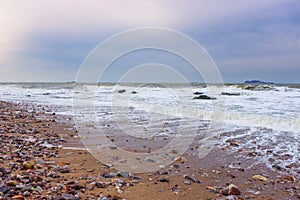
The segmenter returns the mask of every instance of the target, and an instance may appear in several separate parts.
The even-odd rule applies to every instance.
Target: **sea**
[[[284,169],[288,167],[291,171],[300,174],[300,85],[292,84],[251,85],[243,84],[229,84],[209,86],[205,84],[172,84],[154,83],[116,84],[108,83],[94,84],[82,83],[78,84],[74,83],[0,83],[0,100],[21,103],[48,106],[58,114],[75,117],[79,121],[84,119],[84,123],[100,123],[106,119],[105,123],[114,121],[123,132],[134,137],[152,137],[156,135],[165,137],[178,134],[182,137],[191,137],[201,134],[201,130],[207,134],[198,142],[203,144],[204,138],[211,133],[217,144],[224,144],[234,140],[240,148],[255,149],[257,162],[264,163],[271,168],[276,166]],[[165,125],[174,121],[180,122],[176,129]],[[180,133],[181,130],[188,130]]]

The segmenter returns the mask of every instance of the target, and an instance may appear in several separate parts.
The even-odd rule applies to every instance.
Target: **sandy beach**
[[[193,153],[198,150],[194,143],[191,148],[171,165],[158,171],[139,174],[132,174],[117,170],[101,163],[89,153],[79,139],[72,120],[69,116],[57,115],[48,108],[27,104],[15,104],[7,102],[0,102],[0,137],[1,141],[0,160],[0,199],[53,199],[57,200],[88,199],[124,199],[128,200],[153,199],[206,199],[275,199],[300,199],[300,189],[299,174],[290,173],[289,169],[294,166],[288,166],[284,169],[274,167],[273,169],[267,168],[264,164],[258,165],[252,165],[255,161],[255,151],[248,149],[240,149],[237,141],[230,141],[225,145],[217,145],[204,159],[200,159]]]

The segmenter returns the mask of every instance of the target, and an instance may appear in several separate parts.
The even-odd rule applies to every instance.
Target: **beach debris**
[[[254,180],[259,180],[264,182],[268,182],[268,178],[265,177],[261,175],[255,175],[251,178]]]

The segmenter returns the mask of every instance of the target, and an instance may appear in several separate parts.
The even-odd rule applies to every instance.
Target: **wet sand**
[[[47,108],[30,105],[0,102],[0,137],[1,141],[0,160],[0,199],[130,199],[213,199],[300,199],[300,183],[298,177],[278,169],[269,169],[262,163],[253,165],[256,161],[252,154],[245,156],[246,149],[240,150],[235,147],[239,145],[231,141],[224,145],[217,145],[205,158],[200,159],[196,156],[197,152],[196,143],[178,160],[171,165],[159,171],[139,174],[129,174],[125,172],[121,172],[100,162],[89,153],[79,139],[71,118],[67,116],[57,115]],[[227,187],[233,183],[237,188],[232,189],[228,192]]]

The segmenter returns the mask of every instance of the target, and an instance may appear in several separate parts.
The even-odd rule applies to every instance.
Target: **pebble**
[[[189,185],[191,185],[191,182],[189,180],[185,180],[184,183],[184,184]]]
[[[147,162],[156,162],[156,160],[152,158],[148,157],[144,160]]]
[[[19,184],[15,186],[15,189],[20,190],[25,190],[26,188],[27,187],[23,184]]]
[[[61,196],[61,199],[66,200],[80,200],[80,198],[81,197],[70,194],[63,193]]]
[[[8,180],[10,181],[7,181],[6,185],[7,183],[7,186],[16,186],[17,184],[17,182],[12,180]]]
[[[106,184],[102,182],[98,182],[94,184],[96,185],[95,186],[98,188],[106,188]]]
[[[235,184],[231,184],[228,186],[229,194],[232,195],[240,195],[241,193],[237,186],[233,185]]]
[[[7,173],[6,169],[2,167],[0,169],[1,176],[5,176]]]
[[[180,157],[175,160],[183,164],[188,161],[187,160],[187,159],[183,157]]]
[[[59,178],[59,176],[56,172],[52,171],[48,173],[47,176],[54,178]]]
[[[129,174],[125,172],[121,171],[118,171],[116,175],[120,177],[127,178],[129,177]]]
[[[62,173],[69,173],[70,171],[69,166],[67,165],[63,167],[60,171]]]
[[[160,182],[164,182],[169,183],[170,181],[170,180],[166,178],[159,179]]]
[[[23,164],[24,169],[28,170],[29,169],[34,169],[34,165],[33,162],[27,161],[26,160]]]
[[[184,175],[184,178],[192,181],[196,183],[201,183],[201,181],[197,179],[194,175]]]
[[[261,175],[255,175],[251,178],[254,180],[258,180],[266,182],[269,180],[267,178]]]
[[[10,190],[10,188],[5,186],[1,186],[3,187],[0,187],[0,192],[5,194],[6,193]]]
[[[24,196],[22,195],[16,195],[11,198],[13,199],[20,200],[24,200]]]
[[[35,189],[37,192],[42,193],[43,191],[43,189],[39,186],[38,185]]]

